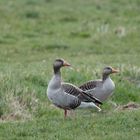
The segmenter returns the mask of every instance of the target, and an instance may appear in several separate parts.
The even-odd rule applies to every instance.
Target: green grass
[[[93,139],[103,139],[108,140],[115,139],[125,139],[123,140],[131,139],[135,139],[133,140],[139,139],[140,130],[139,127],[139,111],[121,112],[114,112],[106,114],[98,114],[87,116],[79,116],[78,114],[78,118],[73,120],[74,119],[68,119],[64,120],[61,115],[53,111],[48,111],[49,115],[46,114],[44,117],[33,121],[25,122],[14,122],[4,123],[0,128],[0,130],[4,132],[1,136],[2,138],[5,137],[5,139],[9,139],[9,135],[11,140],[12,139],[43,139],[48,139],[52,140],[59,139],[65,140],[66,139],[70,140],[72,139],[76,140],[77,139],[86,139],[84,140]],[[50,116],[52,115],[53,117]]]
[[[132,102],[140,104],[140,54],[140,32],[140,14],[140,1],[136,0],[108,0],[104,1],[98,0],[77,0],[73,1],[63,0],[13,0],[0,0],[0,140],[18,140],[27,139],[32,140],[36,139],[57,140],[68,140],[72,139],[87,140],[101,140],[99,139],[110,140],[131,139],[138,140],[140,136],[140,123],[139,119],[140,109],[128,110],[116,110],[113,104],[120,106]],[[74,70],[63,68],[62,73],[64,81],[70,82],[79,85],[88,80],[100,78],[103,66],[110,65],[120,69],[120,74],[115,74],[111,76],[117,86],[112,97],[102,106],[103,112],[99,113],[89,110],[76,110],[76,118],[68,118],[64,120],[62,110],[52,107],[46,96],[46,91],[48,83],[52,75],[52,64],[54,59],[59,57],[63,58],[73,65]]]

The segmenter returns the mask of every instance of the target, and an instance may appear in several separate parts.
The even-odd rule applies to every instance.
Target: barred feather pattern
[[[97,82],[100,82],[98,81],[90,81],[86,83],[85,83],[78,88],[82,89],[84,91],[92,89],[96,87],[97,86]]]
[[[81,94],[81,92],[76,89],[73,85],[69,84],[62,84],[62,86],[65,92],[72,95],[77,96]]]
[[[75,86],[71,84],[65,84],[67,83],[63,84],[62,85],[65,92],[74,96],[78,97],[80,101],[86,100],[91,102],[95,102],[93,103],[98,102],[96,103],[102,104],[99,100],[94,97],[91,97],[93,96],[88,93],[84,92],[82,92],[82,90],[80,88],[76,87]]]

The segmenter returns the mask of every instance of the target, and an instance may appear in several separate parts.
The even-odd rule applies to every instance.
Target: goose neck
[[[107,74],[103,74],[102,79],[103,82],[107,79],[111,77]]]

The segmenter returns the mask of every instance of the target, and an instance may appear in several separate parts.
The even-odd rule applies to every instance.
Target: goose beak
[[[118,73],[119,71],[119,70],[112,68],[112,73]]]
[[[64,61],[63,66],[71,66],[68,62]]]

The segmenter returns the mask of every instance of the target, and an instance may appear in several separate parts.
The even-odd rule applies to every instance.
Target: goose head
[[[54,70],[54,73],[56,73],[60,71],[60,68],[67,66],[72,66],[70,64],[63,59],[56,59],[54,62],[53,66]]]
[[[116,69],[115,69],[110,66],[108,66],[104,68],[103,71],[103,80],[105,80],[110,74],[114,73],[118,73],[120,71]]]

